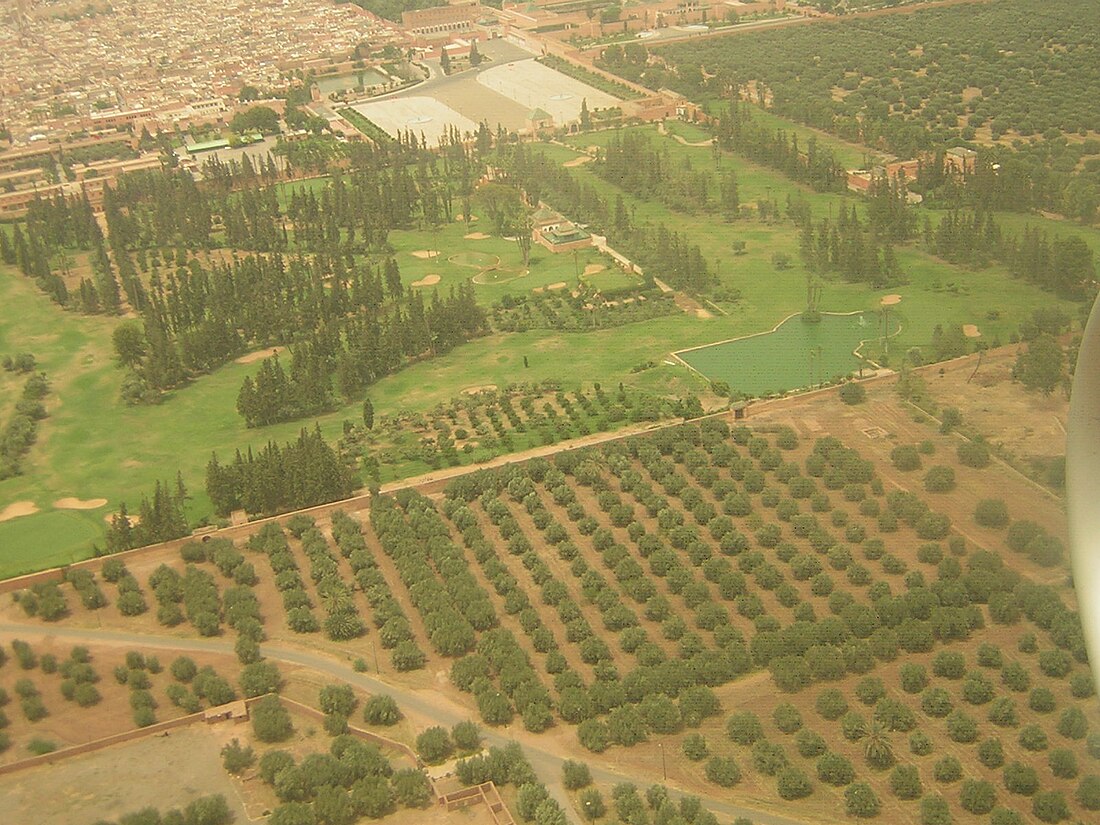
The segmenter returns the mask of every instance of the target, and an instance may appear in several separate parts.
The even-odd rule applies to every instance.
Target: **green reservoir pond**
[[[791,315],[773,330],[674,353],[681,360],[711,381],[726,381],[733,391],[755,396],[800,388],[856,372],[867,364],[854,354],[861,342],[881,336],[881,320],[876,312],[856,312],[847,314],[823,313],[818,323],[805,323],[799,314]],[[896,334],[898,328],[891,317],[890,334]]]

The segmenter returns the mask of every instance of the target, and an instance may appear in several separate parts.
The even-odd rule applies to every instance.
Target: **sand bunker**
[[[56,500],[53,505],[55,508],[62,509],[86,510],[97,509],[107,504],[107,499],[103,498],[98,498],[86,500],[82,500],[74,497],[67,497]]]
[[[965,337],[970,338],[976,338],[982,336],[977,326],[973,324],[964,324],[962,328]]]
[[[563,289],[567,287],[567,282],[556,282],[558,283],[551,284],[546,287],[547,290],[558,290]]]
[[[895,294],[890,294],[882,298],[879,305],[886,306],[890,306],[895,305],[901,302],[902,296]]]
[[[16,518],[33,514],[39,510],[33,501],[19,501],[9,504],[0,511],[0,522],[4,522]]]
[[[592,161],[592,157],[587,155],[583,155],[563,163],[563,167],[570,168],[577,167]]]
[[[236,363],[243,364],[250,364],[265,359],[278,353],[278,347],[271,347],[266,349],[250,353],[235,359]]]
[[[532,293],[540,294],[544,292],[544,288],[542,287],[536,287],[532,289]]]
[[[419,287],[431,286],[439,283],[441,279],[440,274],[428,274],[422,279],[412,282],[410,286]]]
[[[481,240],[488,239],[490,236],[487,234],[480,232],[475,232],[464,235],[464,238],[470,240]]]
[[[596,274],[606,270],[606,266],[602,264],[587,264],[582,274],[585,276]]]
[[[422,259],[428,259],[436,257],[441,253],[435,250],[417,250],[410,253],[415,257]]]
[[[454,217],[454,222],[465,222],[465,217],[460,213]],[[469,222],[473,223],[478,221],[479,219],[477,215],[470,215]]]
[[[461,392],[466,395],[476,395],[483,392],[493,392],[497,390],[497,385],[493,384],[488,384],[486,385],[481,385],[465,388]]]
[[[129,513],[127,513],[128,520],[133,527],[140,523],[141,519],[140,515]],[[117,513],[112,513],[104,516],[104,520],[108,525],[112,524],[113,520]]]

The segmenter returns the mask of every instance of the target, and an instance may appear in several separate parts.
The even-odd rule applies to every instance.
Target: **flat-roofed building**
[[[412,35],[439,35],[457,31],[465,31],[471,29],[481,15],[481,4],[476,0],[462,0],[453,4],[402,12],[402,26]]]

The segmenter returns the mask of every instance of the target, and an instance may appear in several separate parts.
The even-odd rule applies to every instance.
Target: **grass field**
[[[879,292],[835,278],[824,281],[821,306],[825,311],[846,312],[876,308],[886,292],[902,295],[902,302],[892,312],[902,326],[890,349],[902,352],[912,346],[928,346],[936,324],[976,324],[985,340],[1006,339],[1037,305],[1058,305],[1076,317],[1077,306],[1012,277],[1003,267],[994,266],[978,271],[965,270],[938,259],[912,246],[895,249],[907,284]],[[716,268],[723,283],[741,290],[742,300],[731,308],[730,315],[710,323],[730,330],[713,341],[770,329],[787,315],[804,307],[806,272],[799,258],[797,228],[787,220],[768,223],[749,218],[727,223],[716,216],[701,217],[675,212],[658,203],[640,200],[598,177],[587,164],[573,170],[613,202],[620,193],[637,221],[659,221],[690,238]],[[850,194],[818,194],[775,172],[729,155],[722,155],[718,169],[736,171],[742,204],[752,204],[762,198],[774,200],[782,209],[788,197],[803,197],[817,220],[860,201]],[[651,133],[668,151],[674,165],[688,158],[697,170],[715,165],[710,147],[687,147],[669,138],[659,138],[652,127],[637,127]],[[1055,233],[1078,232],[1074,225],[1042,218],[1026,219]],[[576,146],[604,145],[615,133],[596,133],[569,139]],[[771,261],[775,252],[789,254],[793,266],[780,272]],[[1100,252],[1100,233],[1085,230],[1078,233]],[[1024,216],[1009,216],[1004,225],[1014,231],[1023,227]],[[746,241],[745,255],[733,256],[731,241]],[[883,352],[872,346],[866,353],[879,361]],[[991,309],[999,312],[997,320],[988,320]],[[558,148],[552,156],[569,160]]]

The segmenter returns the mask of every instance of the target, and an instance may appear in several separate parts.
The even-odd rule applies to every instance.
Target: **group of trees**
[[[843,192],[846,186],[846,173],[828,148],[820,146],[814,136],[809,137],[804,150],[800,145],[797,134],[778,129],[774,130],[757,122],[752,115],[752,106],[741,101],[735,91],[730,98],[728,109],[718,117],[715,133],[718,148],[735,152],[754,162],[776,169],[794,180],[808,185],[818,192]]]
[[[28,377],[8,421],[0,432],[0,481],[20,474],[22,460],[27,452],[37,439],[38,422],[47,416],[43,400],[49,389],[49,384],[44,373],[38,373]]]
[[[846,280],[864,282],[877,289],[905,281],[893,249],[892,239],[872,222],[866,225],[860,219],[854,205],[850,214],[842,203],[836,225],[824,218],[816,228],[810,220],[803,222],[800,233],[800,251],[808,270],[817,273],[837,273]]]
[[[654,147],[649,136],[641,132],[626,132],[613,135],[598,157],[593,169],[602,177],[634,195],[644,199],[661,201],[671,208],[690,213],[718,211],[732,219],[738,216],[740,204],[736,177],[731,173],[726,173],[715,187],[713,170],[707,169],[695,169],[687,157],[680,164],[673,161],[667,145],[663,151]]]
[[[397,807],[424,808],[431,799],[431,787],[427,778],[421,771],[410,768],[395,770],[375,745],[364,742],[348,734],[341,734],[333,738],[328,752],[310,753],[299,761],[289,751],[278,749],[266,752],[258,762],[259,775],[265,783],[272,787],[281,804],[271,812],[270,821],[275,825],[314,825],[321,822],[331,825],[351,825],[362,817],[379,819],[393,812]],[[254,706],[253,713],[269,704],[272,713],[283,706],[272,696]]]
[[[1083,93],[1100,85],[1100,75],[1084,54],[1097,33],[1085,0],[1056,0],[1029,27],[1019,27],[1018,20],[1032,10],[1025,0],[1012,0],[973,13],[953,8],[923,10],[913,15],[891,15],[810,26],[789,31],[756,33],[739,48],[730,50],[721,40],[671,45],[654,51],[652,59],[636,47],[611,47],[604,53],[604,66],[653,88],[672,87],[693,99],[738,97],[749,99],[782,115],[902,157],[915,157],[947,144],[974,141],[983,128],[996,140],[1009,133],[1022,138],[1010,146],[979,147],[979,163],[990,171],[975,194],[988,199],[985,207],[1012,210],[1049,209],[1091,222],[1100,203],[1100,167],[1093,158],[1100,150],[1098,142],[1066,139],[1077,134],[1086,136],[1100,124],[1100,108],[1081,101]]]
[[[297,440],[280,447],[272,441],[255,455],[250,448],[243,455],[238,449],[231,463],[222,464],[215,453],[206,468],[206,491],[218,515],[225,516],[237,509],[267,515],[311,506],[348,497],[356,485],[356,478],[323,437],[318,426],[312,431],[302,429]]]
[[[621,196],[612,205],[594,187],[575,178],[557,162],[522,144],[502,148],[502,162],[511,174],[513,182],[525,192],[529,202],[537,202],[543,199],[555,204],[570,204],[570,216],[589,224],[596,230],[607,234],[615,244],[634,256],[643,267],[673,286],[693,292],[705,292],[716,284],[716,276],[704,258],[699,246],[677,232],[671,231],[663,224],[637,223]]]
[[[142,496],[137,519],[131,520],[125,501],[120,503],[119,510],[112,518],[107,531],[106,542],[107,552],[112,553],[182,537],[190,533],[184,508],[189,496],[181,478],[177,476],[176,484],[171,484],[157,480],[151,500],[146,494]]]
[[[1083,239],[1075,235],[1050,237],[1047,232],[1026,226],[1021,235],[1005,234],[990,213],[979,211],[969,212],[951,211],[943,214],[936,225],[926,216],[923,232],[923,244],[928,251],[948,261],[970,268],[982,268],[995,261],[1005,264],[1013,274],[1068,299],[1081,300],[1090,294],[1096,279],[1096,269],[1092,250]]]
[[[162,813],[152,806],[127,813],[115,822],[101,820],[96,825],[229,825],[235,818],[224,796],[219,794],[199,797],[180,810],[173,809]]]

